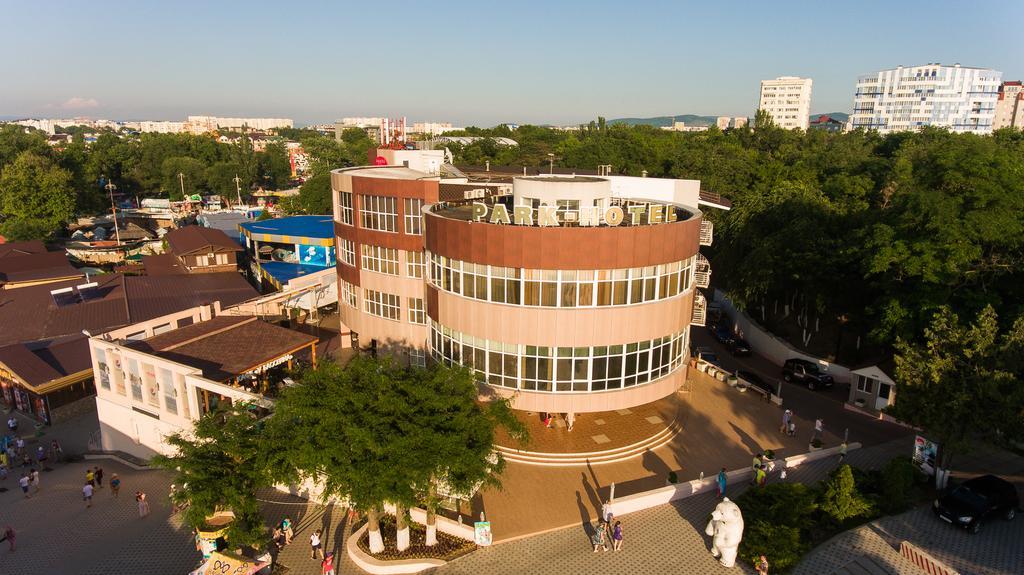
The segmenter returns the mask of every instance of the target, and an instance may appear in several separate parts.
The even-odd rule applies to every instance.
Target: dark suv
[[[810,390],[814,390],[818,387],[831,387],[835,381],[832,376],[822,372],[817,364],[806,360],[796,358],[792,358],[785,361],[783,368],[783,379],[788,382],[804,383]]]
[[[957,526],[965,528],[972,534],[978,533],[984,518],[995,516],[1010,520],[1014,518],[1019,505],[1018,494],[1013,484],[993,475],[985,475],[968,480],[952,489],[933,503],[933,511],[940,519]]]

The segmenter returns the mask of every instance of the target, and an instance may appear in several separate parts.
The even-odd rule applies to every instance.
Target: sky
[[[882,69],[936,62],[994,68],[1007,80],[1024,79],[1024,48],[1020,43],[1020,23],[1024,21],[1024,0],[903,0],[843,2],[669,1],[480,0],[353,2],[230,0],[38,1],[0,0],[0,116],[180,120],[190,115],[293,118],[298,124],[330,122],[345,116],[407,116],[410,121],[446,121],[458,126],[521,123],[573,125],[593,119],[687,114],[753,116],[761,80],[787,75],[813,78],[812,113],[850,111],[857,76]]]

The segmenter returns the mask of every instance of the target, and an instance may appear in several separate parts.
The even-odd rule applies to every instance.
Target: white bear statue
[[[705,531],[707,535],[712,537],[712,543],[711,552],[714,557],[719,558],[719,562],[726,567],[734,567],[738,547],[741,540],[744,527],[743,517],[740,508],[727,498],[723,498],[712,513],[712,517],[707,526]]]

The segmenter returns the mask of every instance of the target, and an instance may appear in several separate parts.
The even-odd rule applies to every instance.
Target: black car
[[[933,512],[941,519],[951,524],[967,529],[970,533],[975,534],[979,532],[983,520],[992,517],[1000,517],[1006,520],[1013,520],[1019,507],[1018,493],[1014,485],[994,475],[985,475],[968,480],[952,489],[933,503]]]
[[[751,353],[751,349],[749,344],[746,340],[739,338],[735,338],[727,344],[730,353],[735,356],[749,356]]]
[[[728,326],[719,325],[712,330],[712,336],[719,342],[728,345],[735,339],[732,332]]]
[[[810,390],[814,390],[818,387],[830,387],[834,384],[834,380],[832,376],[821,371],[817,364],[803,359],[793,358],[785,361],[783,368],[783,377],[785,381],[805,384]]]

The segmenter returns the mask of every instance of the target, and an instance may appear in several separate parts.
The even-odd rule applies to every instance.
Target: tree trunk
[[[426,530],[425,545],[429,547],[437,544],[436,525],[436,489],[432,481],[428,490],[428,500],[426,506]]]
[[[378,507],[374,506],[369,509],[367,513],[369,540],[369,548],[371,553],[376,554],[380,553],[384,551],[384,545],[380,531],[379,522],[379,512]]]
[[[396,504],[396,527],[397,531],[396,538],[396,549],[400,552],[404,551],[410,547],[410,531],[406,516],[407,509],[404,506]]]

